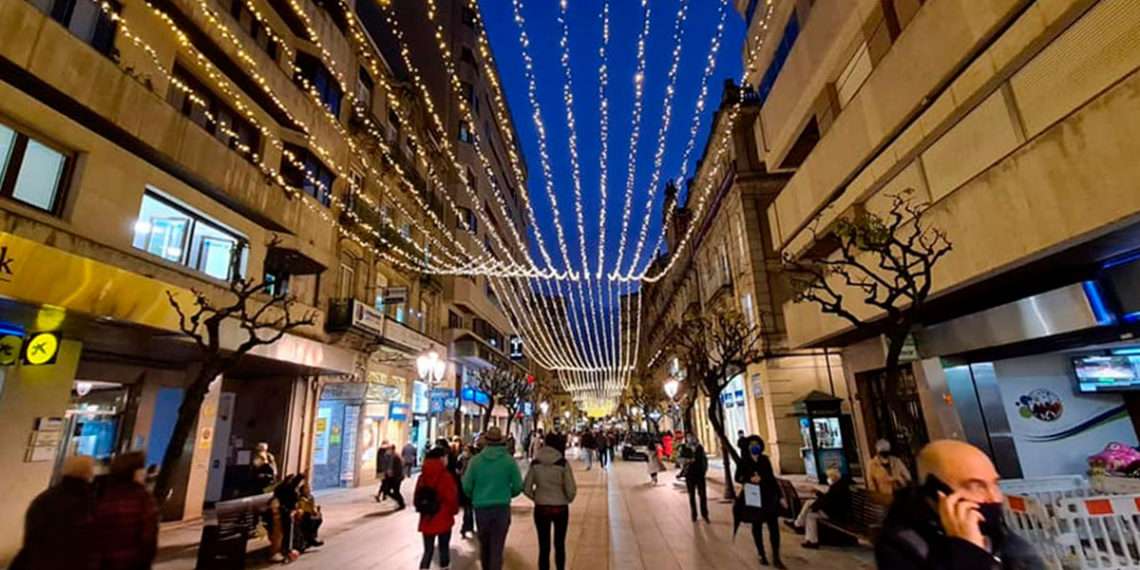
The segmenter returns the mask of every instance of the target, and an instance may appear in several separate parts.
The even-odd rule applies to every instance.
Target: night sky
[[[629,154],[634,100],[637,38],[643,22],[641,3],[633,0],[611,0],[611,34],[608,52],[609,70],[608,100],[610,105],[606,256],[607,272],[612,270],[618,249],[628,172],[634,163]],[[600,115],[598,92],[599,49],[602,39],[602,0],[569,0],[570,43],[587,246],[591,267],[596,269],[599,239],[600,199],[599,181]],[[536,76],[559,208],[573,267],[580,268],[580,263],[561,64],[559,4],[556,0],[523,0]],[[528,96],[518,28],[513,17],[511,0],[483,0],[480,4],[529,170],[529,190],[541,231],[555,263],[561,265],[550,203],[547,199],[538,143]],[[660,183],[655,194],[649,236],[639,266],[646,264],[660,229],[664,182],[679,175],[709,49],[719,17],[717,0],[690,0],[684,35],[680,72]],[[681,0],[651,0],[651,29],[646,51],[648,59],[636,176],[623,272],[628,268],[643,220],[660,125],[672,52],[674,24]],[[743,21],[730,5],[716,68],[711,78],[701,128],[686,172],[690,175],[705,146],[708,129],[726,78],[740,78]],[[531,238],[535,261],[542,263]]]

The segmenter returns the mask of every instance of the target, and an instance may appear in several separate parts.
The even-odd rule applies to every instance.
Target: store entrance
[[[59,479],[59,470],[66,458],[79,455],[91,456],[97,464],[104,465],[108,463],[118,447],[123,427],[124,411],[128,401],[128,388],[121,384],[108,382],[79,380],[74,382],[69,406],[65,416],[65,427],[53,477],[53,482]]]

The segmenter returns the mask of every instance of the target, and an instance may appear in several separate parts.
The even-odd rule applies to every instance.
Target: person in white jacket
[[[544,435],[542,429],[538,429],[531,435],[529,444],[528,457],[532,459],[536,457],[539,450],[543,448],[544,444]]]
[[[535,503],[534,516],[539,543],[539,570],[550,570],[551,533],[553,529],[553,544],[557,570],[564,570],[566,557],[565,550],[565,541],[569,520],[569,506],[576,496],[577,489],[572,469],[563,454],[564,439],[553,433],[547,435],[543,446],[537,451],[524,480],[522,492]]]

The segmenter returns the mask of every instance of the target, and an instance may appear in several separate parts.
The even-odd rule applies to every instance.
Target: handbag
[[[762,508],[762,495],[760,485],[748,483],[743,485],[744,502],[747,507]]]

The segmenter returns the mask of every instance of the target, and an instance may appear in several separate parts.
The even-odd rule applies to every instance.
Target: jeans
[[[592,469],[594,450],[587,448],[582,448],[585,454],[587,466],[587,470]]]
[[[564,570],[566,561],[565,542],[569,519],[569,506],[550,506],[536,505],[534,512],[535,525],[538,534],[539,550],[539,570],[550,570],[551,532],[553,525],[555,562],[557,570]]]
[[[780,533],[777,515],[773,515],[766,520],[758,521],[751,523],[753,539],[760,558],[765,558],[765,550],[763,544],[763,526],[767,524],[769,532],[769,540],[771,545],[773,557],[773,561],[780,560]]]
[[[445,568],[450,566],[450,552],[449,547],[451,531],[437,535],[432,535],[424,534],[423,539],[424,553],[421,559],[420,568],[426,570],[430,567],[435,548],[435,543],[438,542],[439,554],[439,562],[441,567]]]
[[[699,506],[700,514],[706,521],[709,517],[707,498],[707,482],[704,476],[699,477],[693,476],[687,476],[685,480],[689,501],[692,521],[696,521],[698,516],[698,499],[697,495],[699,494]]]
[[[603,447],[599,449],[599,460],[600,466],[604,469],[608,463],[607,458],[608,460],[608,453],[607,449]]]
[[[475,508],[475,516],[478,529],[477,534],[479,538],[482,570],[502,570],[504,550],[511,519],[510,509],[508,505]]]

